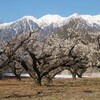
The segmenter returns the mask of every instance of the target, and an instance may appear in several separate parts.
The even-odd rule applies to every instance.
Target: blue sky
[[[24,16],[30,15],[28,16],[34,16],[38,18],[44,15],[49,14],[57,14],[62,16],[66,16],[65,17],[70,15],[74,13],[85,14],[95,15],[100,14],[100,0],[0,0],[0,22],[8,22],[16,20]]]

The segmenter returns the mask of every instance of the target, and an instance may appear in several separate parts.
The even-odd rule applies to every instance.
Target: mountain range
[[[89,33],[96,33],[100,32],[100,15],[90,16],[92,15],[81,15],[76,13],[68,17],[62,17],[58,15],[46,15],[38,19],[32,16],[25,16],[21,18],[16,21],[13,22],[0,24],[0,37],[3,37],[1,36],[8,38],[13,36],[14,35],[23,31],[23,32],[27,32],[35,30],[39,28],[40,26],[41,28],[41,30],[40,31],[43,37],[48,35],[49,34],[55,33],[59,33],[60,35],[68,33],[73,33],[73,34],[77,32],[78,33],[84,34]],[[68,34],[67,35],[68,37]]]

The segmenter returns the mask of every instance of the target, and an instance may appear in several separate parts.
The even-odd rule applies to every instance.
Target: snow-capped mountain
[[[83,31],[83,29],[90,32],[95,32],[100,31],[100,15],[93,16],[89,15],[84,15],[75,14],[71,15],[68,19],[68,23],[70,25],[71,23],[73,27],[74,25],[74,28],[78,29],[82,29]],[[69,25],[69,27],[70,27],[70,26]]]
[[[62,32],[65,28],[68,32],[72,31],[79,32],[99,32],[100,30],[100,15],[93,16],[89,15],[80,15],[76,13],[77,14],[74,14],[68,17],[62,17],[58,15],[46,15],[38,19],[32,16],[27,16],[23,17],[20,19],[16,21],[8,23],[0,24],[0,36],[6,36],[7,38],[23,31],[23,32],[27,32],[32,31],[40,27],[41,27],[41,33],[45,35],[42,35],[44,36],[48,34],[54,33],[60,31],[58,30],[62,30]]]
[[[8,23],[1,24],[0,27],[0,36],[8,37],[12,37],[14,35],[23,31],[23,32],[27,32],[32,31],[39,28],[39,25],[37,23],[37,19],[34,17],[30,16],[26,16],[24,17],[23,17],[20,19],[16,21]]]

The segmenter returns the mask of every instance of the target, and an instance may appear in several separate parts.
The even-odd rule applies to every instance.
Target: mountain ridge
[[[15,21],[8,23],[0,24],[0,36],[1,36],[5,35],[4,36],[8,37],[8,35],[12,35],[11,36],[21,32],[21,31],[26,32],[32,31],[40,27],[41,27],[41,32],[46,35],[46,34],[50,34],[54,32],[56,29],[61,28],[65,26],[66,26],[66,29],[70,29],[69,28],[76,31],[81,31],[85,30],[87,32],[100,32],[100,15],[94,15],[96,16],[88,15],[81,15],[76,13],[74,14],[73,14],[67,17],[63,17],[59,15],[51,15],[49,14],[42,17],[38,19],[33,16],[25,16],[21,18],[16,21]]]
[[[0,26],[4,26],[12,24],[22,20],[31,20],[37,23],[47,21],[47,23],[51,23],[49,24],[53,23],[57,23],[59,19],[59,21],[65,21],[69,20],[73,18],[73,19],[77,18],[81,18],[87,21],[89,22],[87,23],[91,22],[89,23],[94,23],[92,22],[97,23],[100,25],[100,15],[81,15],[77,13],[75,13],[67,17],[63,17],[59,15],[53,14],[55,15],[48,14],[41,17],[37,19],[36,17],[32,16],[23,16],[23,17],[18,19],[18,20],[12,22],[6,23],[1,24]]]

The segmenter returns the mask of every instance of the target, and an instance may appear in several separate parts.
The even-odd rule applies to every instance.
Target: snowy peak
[[[96,23],[100,25],[100,15],[93,16],[89,15],[81,15],[83,19],[87,21],[87,22],[91,24]]]
[[[100,15],[93,16],[91,15],[80,15],[76,13],[68,17],[69,21],[71,19],[75,19],[73,20],[77,19],[81,19],[85,21],[90,24],[91,24],[95,23],[100,25]]]
[[[74,13],[76,14],[72,14],[72,15],[68,17],[71,18],[80,18],[82,16],[77,13]]]
[[[37,23],[38,22],[37,18],[36,18],[33,16],[25,16],[20,19],[16,21],[32,21]]]
[[[58,15],[46,15],[42,17],[37,20],[43,23],[50,24],[55,23],[59,23],[66,19],[67,18],[62,17]]]

